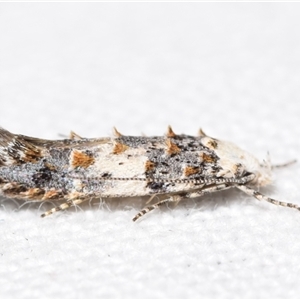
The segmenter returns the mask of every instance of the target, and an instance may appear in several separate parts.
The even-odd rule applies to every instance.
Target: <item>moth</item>
[[[298,205],[275,200],[262,194],[254,188],[270,184],[272,167],[269,162],[260,163],[255,157],[231,143],[219,140],[208,136],[200,129],[198,137],[183,134],[177,135],[169,125],[167,132],[164,136],[127,136],[120,134],[115,128],[114,137],[100,138],[84,138],[72,132],[69,139],[55,140],[45,140],[11,133],[0,127],[0,194],[9,198],[29,199],[34,201],[59,200],[64,200],[64,203],[42,214],[43,217],[94,198],[100,198],[149,196],[151,201],[159,196],[159,201],[143,209],[133,218],[134,222],[147,213],[169,202],[178,202],[185,198],[199,197],[205,194],[232,188],[236,188],[260,200],[264,200],[277,205],[300,209]]]

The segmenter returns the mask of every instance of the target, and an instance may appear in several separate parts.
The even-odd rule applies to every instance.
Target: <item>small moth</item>
[[[149,196],[151,202],[157,194],[160,200],[139,212],[133,219],[134,222],[147,213],[168,202],[178,202],[185,198],[193,198],[214,192],[232,188],[237,188],[249,195],[253,196],[259,200],[264,200],[277,205],[300,209],[299,205],[274,200],[253,189],[271,183],[271,172],[272,166],[268,163],[261,163],[253,156],[229,142],[222,141],[208,136],[200,129],[198,136],[176,135],[169,126],[166,135],[149,137],[141,136],[127,136],[120,134],[115,128],[115,136],[111,138],[83,138],[72,131],[69,139],[55,140],[46,140],[20,135],[13,134],[4,129],[0,128],[0,191],[2,195],[9,198],[30,199],[35,201],[58,200],[64,200],[64,203],[42,214],[43,217],[97,197],[120,197]]]

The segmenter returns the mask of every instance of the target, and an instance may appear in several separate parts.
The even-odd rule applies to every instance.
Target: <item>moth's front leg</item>
[[[160,207],[162,205],[166,203],[174,202],[178,202],[186,198],[193,198],[197,197],[217,191],[219,191],[227,189],[234,187],[233,186],[227,183],[222,183],[222,184],[207,186],[200,189],[185,193],[186,194],[175,194],[166,199],[160,201],[152,205],[146,207],[142,210],[132,219],[134,222],[149,212]]]

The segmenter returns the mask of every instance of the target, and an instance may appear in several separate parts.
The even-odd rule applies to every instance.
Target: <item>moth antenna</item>
[[[73,140],[79,140],[84,139],[79,135],[74,132],[75,131],[70,131],[70,133],[69,138]]]
[[[115,128],[117,127],[113,127],[113,133],[115,137],[119,137],[124,136]]]
[[[201,127],[198,131],[198,136],[202,137],[206,137],[207,136],[203,130],[202,129]]]
[[[295,159],[290,161],[289,161],[285,163],[275,165],[271,165],[272,170],[273,169],[285,167],[289,166],[297,162],[297,160]]]
[[[280,201],[274,199],[266,196],[262,194],[257,191],[252,189],[245,185],[236,185],[236,187],[244,192],[249,195],[252,196],[261,201],[261,200],[266,201],[273,204],[286,207],[293,208],[299,210],[300,210],[300,208],[297,204]]]
[[[171,126],[169,125],[167,129],[167,133],[166,136],[170,138],[173,138],[177,136],[174,132]]]

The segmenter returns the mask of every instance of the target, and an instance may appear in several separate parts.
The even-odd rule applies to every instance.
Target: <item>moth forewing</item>
[[[71,131],[70,139],[56,140],[46,140],[20,135],[13,134],[4,129],[0,129],[0,193],[6,197],[44,201],[64,200],[66,202],[41,215],[46,216],[56,211],[65,209],[91,199],[101,197],[105,198],[163,195],[162,199],[144,209],[133,218],[134,222],[148,212],[168,202],[178,202],[185,198],[192,198],[201,196],[205,194],[236,187],[246,193],[259,199],[275,204],[300,209],[296,204],[286,203],[269,198],[255,191],[252,187],[256,185],[261,186],[271,182],[271,166],[267,164],[261,164],[255,157],[231,143],[222,141],[209,137],[201,130],[199,136],[179,135],[175,134],[172,128],[168,127],[166,135],[149,137],[143,136],[125,136],[115,129],[114,138],[84,138]]]

